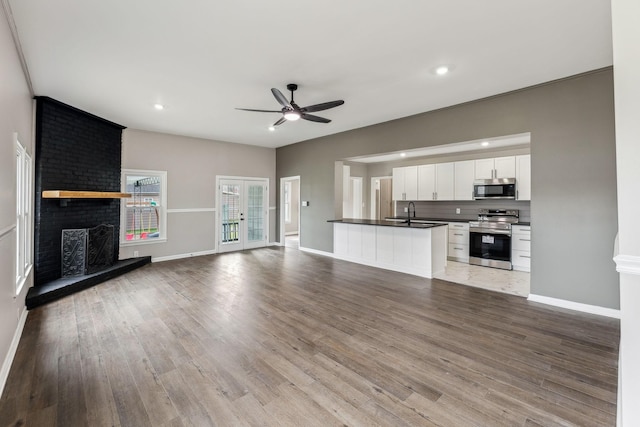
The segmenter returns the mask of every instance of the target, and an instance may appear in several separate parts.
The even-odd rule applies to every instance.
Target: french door
[[[219,208],[218,223],[218,251],[223,252],[240,250],[266,246],[268,238],[268,179],[234,179],[220,178],[218,188],[218,204]]]

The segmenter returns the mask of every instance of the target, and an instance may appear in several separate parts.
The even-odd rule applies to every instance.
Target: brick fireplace
[[[103,192],[120,192],[121,162],[121,140],[124,127],[48,97],[36,97],[36,134],[34,226],[34,287],[29,293],[34,294],[41,292],[38,288],[46,287],[62,278],[62,231],[69,229],[91,229],[103,225],[112,226],[113,236],[110,252],[102,262],[106,264],[114,264],[118,259],[120,216],[120,198],[43,198],[43,192],[50,190],[65,190]],[[97,271],[85,271],[86,275]]]

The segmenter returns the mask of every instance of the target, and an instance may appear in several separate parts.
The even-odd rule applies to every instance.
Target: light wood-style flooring
[[[619,321],[550,307],[515,296],[363,266],[284,247],[273,247],[152,264],[30,312],[0,405],[0,426],[376,426],[615,426]]]

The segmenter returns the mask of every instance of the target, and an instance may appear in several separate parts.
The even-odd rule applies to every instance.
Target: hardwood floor
[[[362,266],[287,248],[266,248],[152,264],[30,312],[0,405],[0,426],[205,426],[212,425],[355,426],[615,426],[619,321],[531,303],[524,298]]]

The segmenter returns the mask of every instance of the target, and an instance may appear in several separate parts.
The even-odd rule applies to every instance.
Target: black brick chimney
[[[37,108],[36,118],[35,200],[34,209],[35,225],[34,248],[35,286],[40,286],[61,277],[61,233],[63,229],[91,228],[101,224],[115,225],[114,258],[116,262],[119,244],[120,199],[72,199],[62,207],[59,199],[42,199],[42,191],[47,190],[108,191],[119,192],[121,171],[121,140],[123,127],[47,97],[36,97]]]

